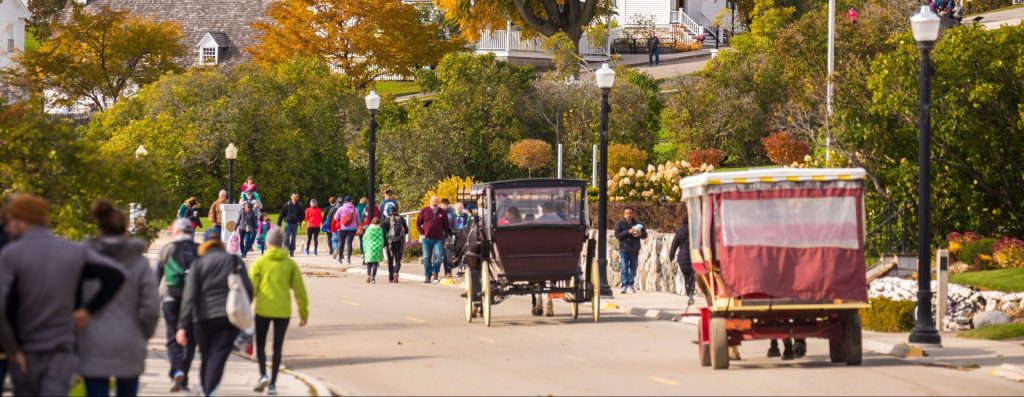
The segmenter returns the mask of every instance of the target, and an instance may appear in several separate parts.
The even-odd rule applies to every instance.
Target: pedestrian
[[[247,192],[255,192],[257,189],[257,185],[255,184],[253,176],[248,176],[245,181],[240,188],[240,192],[244,193]]]
[[[397,204],[388,208],[388,215],[382,223],[382,230],[386,240],[389,279],[389,283],[395,283],[399,282],[399,277],[402,261],[405,241],[409,231],[408,225],[406,221],[399,213]]]
[[[266,246],[265,241],[268,233],[272,226],[272,222],[271,222],[267,213],[262,213],[259,220],[258,227],[257,246],[260,251],[261,255],[265,252]]]
[[[192,208],[193,204],[197,199],[193,196],[188,198],[180,205],[178,209],[177,218],[186,218],[189,214],[189,210]]]
[[[4,384],[8,370],[9,359],[21,367],[22,371],[26,371],[25,359],[18,346],[16,338],[8,320],[6,310],[0,310],[0,349],[0,380],[0,385]],[[0,210],[0,253],[10,240],[4,226],[7,222],[2,210]],[[3,204],[6,205],[7,201],[6,199]],[[5,292],[0,295],[6,295]]]
[[[417,218],[417,228],[420,235],[423,253],[422,260],[425,273],[425,279],[424,283],[439,282],[439,275],[445,238],[452,233],[446,212],[440,206],[440,199],[436,196],[431,196],[428,206],[423,207],[420,211]]]
[[[655,33],[652,33],[647,42],[647,46],[649,58],[649,66],[658,66],[660,59],[660,40]]]
[[[846,12],[846,17],[851,24],[855,24],[857,23],[859,19],[859,15],[857,11],[854,7],[850,7]]]
[[[300,271],[295,262],[287,256],[282,244],[284,237],[280,229],[275,228],[268,233],[267,242],[269,248],[265,255],[254,263],[250,273],[255,311],[255,324],[256,352],[261,375],[254,390],[261,393],[265,388],[271,396],[276,394],[276,382],[283,355],[283,344],[292,309],[290,290],[294,291],[299,310],[300,320],[299,327],[305,326],[308,319],[308,301]],[[266,361],[265,346],[271,323],[274,329],[272,369],[270,379],[266,373]]]
[[[695,279],[694,272],[691,261],[690,247],[689,226],[686,215],[684,214],[682,225],[676,231],[670,246],[669,258],[675,257],[681,274],[683,275],[685,292],[688,298],[687,306],[694,304],[694,295]]]
[[[452,277],[451,271],[450,252],[454,246],[452,241],[454,236],[455,209],[451,207],[450,202],[447,198],[443,198],[441,201],[440,207],[444,212],[447,218],[451,230],[446,235],[442,244],[442,256],[441,260],[446,279]]]
[[[383,194],[384,198],[381,202],[378,209],[380,214],[382,214],[386,217],[391,211],[388,209],[397,208],[399,203],[394,199],[394,195],[393,190],[389,188],[384,190]]]
[[[363,253],[363,240],[362,233],[365,229],[368,224],[369,220],[366,215],[366,208],[368,204],[368,199],[365,195],[359,199],[357,206],[356,204],[357,216],[357,221],[358,223],[356,235],[359,239],[359,244],[360,252]],[[365,264],[365,258],[364,261]]]
[[[380,262],[383,261],[385,243],[384,234],[381,225],[381,221],[379,217],[374,217],[364,233],[364,245],[365,251],[363,252],[364,260],[367,266],[367,275],[368,273],[367,283],[375,283],[375,279]]]
[[[263,204],[261,199],[259,195],[253,187],[252,190],[247,190],[242,193],[239,198],[239,204],[243,204],[248,203],[253,206],[253,210],[256,214],[258,219],[263,211]]]
[[[353,247],[353,242],[358,226],[358,215],[355,207],[351,202],[351,197],[345,195],[342,205],[336,213],[334,219],[339,222],[338,239],[338,258],[339,264],[344,264],[351,267],[351,258]],[[347,246],[347,252],[344,250]]]
[[[210,206],[208,217],[212,226],[218,233],[222,233],[222,226],[223,221],[222,216],[221,205],[229,203],[227,191],[221,190],[218,195],[218,199]]]
[[[0,299],[0,308],[14,311],[8,325],[18,335],[24,364],[15,352],[17,365],[11,372],[15,396],[68,396],[71,377],[75,369],[74,358],[75,331],[80,330],[112,300],[126,279],[120,264],[82,245],[75,244],[53,235],[47,226],[49,209],[46,200],[27,194],[15,194],[3,210],[7,220],[4,229],[13,240],[0,253],[0,291],[7,292]],[[79,292],[85,283],[92,280],[99,281],[98,289],[90,299],[80,299]]]
[[[333,237],[330,230],[333,217],[333,212],[336,211],[336,198],[333,196],[329,196],[328,201],[328,206],[324,209],[322,219],[320,231],[325,235],[328,245],[329,253],[333,258],[334,250]]]
[[[624,218],[617,223],[614,233],[620,244],[621,287],[623,295],[628,291],[636,293],[634,286],[635,277],[638,266],[638,258],[641,245],[641,240],[647,238],[647,232],[643,225],[636,220],[634,216],[634,209],[627,207],[624,211]]]
[[[280,212],[277,224],[280,228],[284,222],[285,247],[286,247],[290,256],[294,256],[294,252],[296,248],[296,241],[299,224],[303,221],[305,214],[300,202],[299,201],[299,195],[296,193],[292,193],[289,201],[284,204]]]
[[[341,223],[335,217],[342,206],[343,202],[342,197],[338,196],[333,204],[333,206],[325,218],[325,221],[328,225],[328,239],[331,243],[332,249],[332,258],[336,258],[338,257],[341,245],[338,238]]]
[[[245,258],[248,252],[252,250],[256,237],[259,232],[259,219],[252,204],[247,202],[242,205],[242,209],[239,213],[236,223],[236,230],[239,234],[241,247],[240,252],[242,258]]]
[[[317,200],[311,199],[308,207],[305,211],[304,221],[306,224],[307,237],[306,242],[305,254],[309,256],[310,250],[310,244],[312,241],[313,247],[313,255],[317,257],[318,251],[318,240],[319,234],[323,221],[323,212],[318,206]]]
[[[91,211],[99,230],[99,237],[84,241],[84,245],[119,262],[123,267],[125,278],[121,287],[103,310],[97,312],[93,319],[79,331],[76,342],[79,374],[83,377],[87,396],[109,396],[111,379],[115,378],[118,396],[135,397],[138,393],[140,375],[144,372],[148,341],[154,334],[160,314],[160,300],[157,283],[148,261],[143,255],[147,244],[141,240],[127,237],[129,218],[109,201],[100,199],[93,202]],[[86,287],[82,292],[83,297],[93,296],[93,288]]]
[[[195,353],[194,335],[191,328],[186,330],[189,344],[185,346],[179,345],[175,339],[176,332],[179,327],[179,320],[183,289],[187,272],[198,257],[198,250],[199,246],[194,240],[194,231],[190,222],[180,218],[173,225],[173,241],[162,249],[158,257],[156,272],[158,285],[162,279],[165,287],[161,305],[165,326],[166,334],[167,357],[170,364],[169,375],[172,381],[171,392],[188,391],[188,376]]]
[[[252,288],[244,264],[240,258],[226,252],[224,245],[216,234],[208,232],[206,241],[199,248],[199,259],[192,264],[185,281],[178,329],[176,333],[176,341],[184,347],[189,343],[187,330],[192,328],[201,357],[200,380],[203,395],[209,396],[215,393],[222,378],[225,365],[233,347],[234,341],[241,331],[228,320],[226,306],[229,289],[228,280],[230,274],[240,274],[245,291],[252,297]]]

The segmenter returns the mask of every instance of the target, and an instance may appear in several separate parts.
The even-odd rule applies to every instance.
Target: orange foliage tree
[[[780,165],[787,165],[804,161],[804,158],[810,153],[809,146],[805,143],[793,137],[791,133],[784,131],[780,131],[772,134],[762,139],[762,143],[770,160],[775,164]]]
[[[531,33],[549,37],[563,31],[577,47],[580,40],[586,29],[594,20],[597,15],[609,15],[611,2],[603,0],[564,1],[562,0],[434,0],[434,3],[445,11],[448,17],[458,22],[464,36],[472,40],[478,39],[481,30],[505,30],[509,22]]]
[[[647,163],[648,157],[647,153],[630,144],[625,144],[618,143],[609,145],[608,150],[608,172],[611,174],[617,173],[622,168],[630,169],[631,168],[640,169]]]
[[[719,168],[721,162],[724,158],[724,153],[718,149],[707,149],[705,150],[695,150],[690,152],[688,156],[688,161],[692,168],[698,168],[702,165],[707,165],[715,168]]]
[[[282,63],[297,56],[321,56],[346,75],[361,89],[377,77],[389,74],[411,75],[418,67],[437,64],[445,54],[464,48],[465,42],[460,39],[447,40],[439,23],[421,21],[419,11],[416,6],[392,0],[282,0],[271,3],[266,13],[274,20],[270,23],[257,22],[253,24],[262,42],[248,50],[258,62]]]
[[[509,154],[509,158],[512,163],[520,167],[528,169],[528,176],[532,178],[532,171],[543,167],[552,161],[553,157],[552,152],[552,146],[547,142],[537,139],[523,139],[511,145]]]

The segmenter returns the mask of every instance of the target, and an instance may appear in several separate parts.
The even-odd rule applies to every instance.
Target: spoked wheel
[[[596,324],[600,319],[600,283],[598,266],[591,264],[591,274],[590,276],[593,292],[591,299],[593,312],[593,319]]]
[[[570,302],[572,318],[574,320],[578,318],[579,312],[579,304],[578,300],[580,289],[581,284],[578,280],[580,276],[575,276],[570,279],[570,287],[574,292],[567,294],[567,298],[571,296]]]
[[[473,280],[469,277],[465,277],[466,295],[466,301],[465,305],[466,315],[466,319],[468,323],[472,323],[472,320],[475,316],[474,309],[472,285]]]
[[[862,347],[862,335],[861,320],[858,312],[854,311],[842,313],[841,317],[843,332],[843,348],[845,355],[845,361],[848,366],[857,366],[861,365],[863,356]]]
[[[488,328],[491,324],[491,320],[492,292],[492,284],[490,278],[489,262],[483,262],[481,268],[481,286],[483,291],[482,302],[482,315],[484,323]]]
[[[711,366],[715,369],[729,369],[729,348],[728,337],[725,318],[719,317],[712,317],[709,323],[710,349],[710,358]]]

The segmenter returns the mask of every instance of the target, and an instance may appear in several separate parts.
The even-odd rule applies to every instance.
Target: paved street
[[[332,383],[338,393],[359,395],[416,394],[440,395],[493,394],[538,395],[593,394],[633,395],[712,394],[803,394],[873,394],[973,394],[1024,395],[1024,386],[977,371],[964,371],[913,364],[897,358],[867,353],[862,368],[828,364],[826,341],[810,340],[808,358],[791,362],[763,358],[767,342],[745,343],[740,351],[744,359],[727,371],[711,371],[696,364],[695,328],[689,324],[651,320],[619,313],[606,315],[599,325],[586,320],[590,307],[582,307],[580,320],[571,321],[566,304],[557,306],[555,318],[531,317],[528,298],[511,299],[495,307],[493,327],[465,323],[460,288],[410,282],[367,285],[365,275],[307,268],[306,283],[311,302],[309,327],[289,329],[285,361],[288,366]],[[326,259],[297,257],[300,263],[330,263]]]

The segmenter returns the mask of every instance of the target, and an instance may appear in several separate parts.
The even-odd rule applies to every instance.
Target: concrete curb
[[[1024,367],[1016,365],[1008,364],[1003,364],[999,367],[993,371],[993,375],[1017,382],[1024,382]]]
[[[289,369],[288,367],[282,364],[280,371],[282,373],[294,377],[308,386],[311,392],[311,395],[323,397],[335,395],[326,383],[315,377],[299,371]],[[257,359],[239,352],[232,352],[232,355],[254,363],[256,363]],[[270,368],[272,364],[268,362],[267,367]]]
[[[685,52],[677,56],[669,57],[661,56],[661,61],[659,62],[659,66],[685,62],[700,58],[711,57],[711,52],[707,49],[701,49],[701,50]],[[633,67],[645,67],[649,64],[646,59],[638,59],[640,60],[628,61],[621,61],[617,63],[617,66]]]

